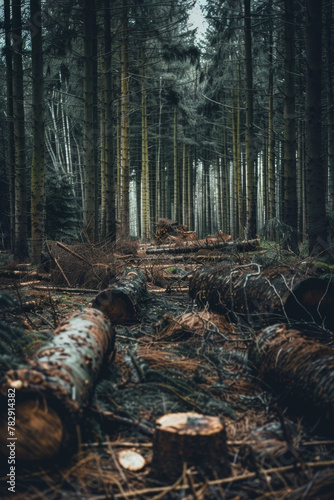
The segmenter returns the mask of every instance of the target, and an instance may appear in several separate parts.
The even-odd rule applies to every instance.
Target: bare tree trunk
[[[40,262],[44,240],[44,222],[45,200],[45,175],[46,171],[45,160],[44,121],[44,90],[43,67],[42,34],[41,7],[41,0],[30,0],[31,30],[32,64],[32,110],[33,132],[33,151],[31,175],[31,231],[32,253],[32,261],[36,264]]]
[[[129,238],[129,194],[130,172],[129,143],[129,82],[128,59],[128,11],[127,0],[123,0],[123,18],[121,28],[121,35],[122,39],[121,46],[121,130],[122,164],[121,174],[122,186],[122,193],[121,216],[122,226],[121,231],[124,238]]]
[[[251,28],[251,15],[250,0],[244,0],[245,43],[245,56],[246,78],[246,153],[247,175],[247,193],[246,197],[247,201],[247,213],[246,236],[248,239],[256,237],[256,194],[255,171],[255,166],[256,158],[254,138],[253,109],[254,106],[253,101],[254,96],[253,79],[252,45]]]
[[[142,237],[144,241],[149,241],[151,236],[150,221],[150,195],[149,172],[148,144],[147,115],[147,104],[146,81],[146,76],[145,67],[146,61],[144,48],[142,48],[141,60],[142,68],[141,88],[142,96],[142,173],[141,178],[142,200]]]
[[[294,23],[294,0],[285,0],[285,14],[284,18],[285,26],[284,45],[285,45],[284,68],[285,81],[284,92],[284,145],[283,162],[284,176],[283,180],[284,186],[283,219],[284,223],[292,227],[294,231],[294,233],[289,243],[293,251],[298,252],[297,235],[297,198],[296,175],[296,127],[295,104],[295,45],[294,32],[295,28]]]
[[[12,251],[14,250],[15,232],[15,153],[14,130],[13,94],[13,72],[12,53],[10,7],[10,0],[4,0],[4,16],[5,38],[5,49],[6,71],[7,101],[7,111],[8,119],[7,117],[8,129],[8,155],[9,189],[10,217],[10,247]]]
[[[15,161],[15,231],[14,254],[18,259],[23,259],[28,256],[27,233],[27,193],[26,170],[25,133],[24,93],[23,86],[23,66],[22,59],[23,45],[22,30],[21,7],[21,0],[13,0],[12,6],[13,24],[12,28],[13,38],[13,103],[14,125]]]
[[[97,218],[96,207],[96,191],[97,171],[95,163],[95,147],[96,131],[94,125],[94,66],[93,39],[95,32],[96,15],[95,6],[95,1],[88,0],[84,0],[84,189],[85,193],[84,202],[84,222],[88,237],[91,242],[95,241],[97,237],[96,230],[96,222]]]
[[[322,0],[306,0],[306,98],[306,166],[305,175],[306,197],[306,219],[309,242],[309,252],[319,253],[328,246],[326,222],[324,169],[322,154],[322,104],[321,100],[322,94]]]

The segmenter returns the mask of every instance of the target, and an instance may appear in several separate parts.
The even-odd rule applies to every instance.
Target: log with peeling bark
[[[152,465],[155,475],[173,481],[182,475],[183,467],[184,462],[189,467],[193,465],[200,465],[201,469],[211,473],[215,470],[220,476],[229,474],[230,470],[227,451],[225,427],[218,417],[204,415],[190,412],[186,413],[177,413],[167,414],[159,418],[156,423],[153,444],[153,456]]]
[[[312,339],[311,334],[290,328],[284,324],[275,324],[262,330],[251,347],[248,355],[249,361],[258,368],[259,374],[264,381],[282,394],[284,402],[290,403],[297,410],[313,418],[319,419],[324,423],[330,424],[332,432],[332,425],[334,418],[334,349]]]
[[[76,449],[79,439],[79,426],[83,410],[89,403],[93,388],[103,363],[114,353],[114,336],[111,323],[102,312],[89,307],[76,312],[56,329],[54,339],[38,351],[28,368],[8,371],[0,382],[0,454],[8,455],[7,438],[15,437],[15,448],[16,458],[22,460],[43,460],[53,458]],[[14,434],[9,435],[9,426]]]
[[[214,310],[227,315],[231,321],[244,321],[254,327],[259,328],[277,321],[324,324],[331,329],[334,325],[334,288],[329,280],[319,278],[312,274],[308,275],[292,269],[277,270],[269,269],[262,271],[260,266],[256,264],[242,266],[234,266],[202,267],[195,271],[190,281],[189,290],[190,296],[202,306],[208,305]]]
[[[141,302],[147,293],[146,280],[145,276],[141,270],[136,268],[127,268],[123,273],[118,280],[109,288],[101,292],[93,301],[92,306],[102,311],[110,320],[114,324],[130,324],[138,321],[140,317]]]
[[[240,242],[211,241],[187,241],[187,243],[182,245],[178,244],[173,244],[163,245],[146,249],[146,254],[161,254],[165,253],[170,254],[184,254],[197,252],[204,249],[209,250],[213,250],[218,249],[222,251],[231,252],[231,251],[242,252],[255,251],[259,249],[259,240],[255,239],[256,240],[252,240]]]

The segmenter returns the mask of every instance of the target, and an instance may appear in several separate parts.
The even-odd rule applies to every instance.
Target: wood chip
[[[117,458],[121,466],[125,469],[135,472],[142,470],[146,464],[146,462],[144,458],[138,453],[132,450],[121,450],[121,451],[117,453]]]

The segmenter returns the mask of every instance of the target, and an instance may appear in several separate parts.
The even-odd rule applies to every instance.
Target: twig
[[[54,258],[54,261],[56,265],[60,271],[68,286],[70,287],[71,285],[65,273],[59,263],[57,258]]]
[[[178,486],[172,485],[173,486],[148,488],[132,492],[126,493],[126,497],[140,496],[141,495],[160,492],[165,494],[173,489],[176,490],[189,489],[189,485],[176,485]],[[212,486],[233,483],[246,480],[251,479],[257,476],[257,471],[236,476],[233,476],[226,478],[208,481],[207,485]],[[262,475],[268,475],[283,472],[291,471],[300,468],[300,464],[296,464],[279,467],[259,470]],[[305,465],[309,467],[317,468],[334,466],[334,460],[328,460],[330,461],[314,462],[306,462]],[[91,497],[93,498],[90,500],[104,500],[104,496]],[[201,483],[195,483],[193,487],[200,487],[204,485]],[[120,494],[116,494],[113,498],[122,498]]]

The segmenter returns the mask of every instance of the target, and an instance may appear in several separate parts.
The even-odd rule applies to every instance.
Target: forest
[[[2,0],[0,4],[0,497],[19,499],[113,499],[332,500],[334,489],[334,282],[334,1],[326,0]]]

